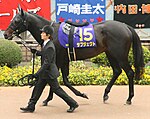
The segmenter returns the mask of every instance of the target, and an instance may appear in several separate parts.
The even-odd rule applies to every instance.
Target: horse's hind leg
[[[113,77],[112,78],[105,89],[104,95],[103,98],[104,103],[107,99],[108,100],[109,97],[108,94],[110,91],[114,83],[118,77],[121,73],[122,71],[116,59],[113,57],[108,53],[106,53],[108,59],[113,70]]]
[[[69,82],[68,80],[69,70],[69,64],[65,64],[67,65],[64,65],[61,69],[63,79],[64,85],[68,87],[76,96],[81,96],[79,97],[87,98],[88,100],[88,98],[86,94],[82,93],[81,92],[77,90],[73,87],[72,86]]]
[[[120,64],[123,69],[125,72],[129,80],[129,96],[126,102],[126,104],[129,104],[129,106],[132,102],[131,101],[134,95],[134,84],[133,80],[134,76],[134,73],[131,67],[128,62],[128,60],[123,60],[125,61]]]

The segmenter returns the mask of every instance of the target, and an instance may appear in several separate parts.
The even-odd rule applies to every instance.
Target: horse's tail
[[[140,39],[138,35],[135,31],[131,26],[128,26],[128,27],[132,33],[132,46],[134,58],[134,62],[135,72],[135,79],[139,80],[144,72],[144,63],[143,52],[141,43]]]

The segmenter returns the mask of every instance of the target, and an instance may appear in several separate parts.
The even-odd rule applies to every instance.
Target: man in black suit
[[[46,27],[45,25],[41,31],[41,37],[44,41],[43,46],[41,51],[38,51],[34,49],[31,49],[32,54],[34,52],[37,54],[35,55],[41,56],[41,66],[39,70],[33,76],[32,74],[32,78],[38,78],[38,81],[33,90],[32,95],[29,101],[28,106],[24,108],[20,108],[22,111],[27,112],[34,112],[35,108],[35,106],[43,91],[43,90],[48,82],[49,86],[50,85],[52,91],[57,95],[63,99],[70,107],[67,111],[68,112],[73,112],[78,106],[77,102],[73,99],[60,87],[58,83],[57,78],[59,76],[59,72],[57,67],[55,63],[56,59],[56,56],[55,47],[52,41],[52,34],[54,31],[52,26],[46,25]]]

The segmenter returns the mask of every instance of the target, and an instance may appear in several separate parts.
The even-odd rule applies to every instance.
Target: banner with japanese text
[[[63,22],[68,20],[73,22],[80,23],[88,21],[88,22],[93,23],[100,22],[105,20],[105,16],[106,4],[105,0],[56,0],[56,21],[59,22]]]
[[[150,28],[150,0],[114,0],[114,20],[120,21],[125,23],[135,28]]]
[[[16,14],[17,12],[18,4],[20,4],[20,5],[23,9],[24,10],[30,12],[36,13],[41,16],[49,20],[50,20],[50,0],[0,0],[0,30],[6,30],[6,29],[13,18]]]

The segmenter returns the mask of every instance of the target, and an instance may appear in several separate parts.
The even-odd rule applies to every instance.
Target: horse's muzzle
[[[7,34],[3,34],[5,39],[8,39],[8,35]]]
[[[14,36],[12,35],[8,36],[10,35],[3,33],[5,34],[3,34],[5,39],[12,40]]]

